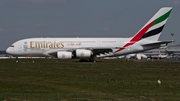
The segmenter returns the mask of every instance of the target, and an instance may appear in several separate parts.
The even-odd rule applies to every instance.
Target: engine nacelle
[[[76,55],[76,57],[81,58],[90,58],[92,55],[92,51],[83,49],[77,49],[75,53]]]
[[[140,54],[136,54],[136,56],[137,60],[141,60],[142,58]]]
[[[143,54],[136,54],[137,61],[138,60],[139,60],[147,58],[147,56]]]
[[[71,59],[72,57],[72,52],[57,52],[57,58],[60,59]]]

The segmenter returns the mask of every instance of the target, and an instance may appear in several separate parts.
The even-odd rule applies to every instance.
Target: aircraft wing
[[[67,49],[61,50],[63,49],[59,50],[58,49],[56,50],[51,51],[53,50],[51,50],[44,53],[43,54],[43,55],[51,57],[57,57],[57,52],[64,51],[68,51],[73,53],[75,50],[82,49],[91,50],[93,52],[93,56],[96,57],[98,55],[103,54],[107,54],[112,53],[113,50],[111,49],[118,49],[122,47],[107,47],[109,48],[105,47],[100,47],[96,48],[92,47],[83,47],[85,48],[82,47],[80,48],[71,49]]]

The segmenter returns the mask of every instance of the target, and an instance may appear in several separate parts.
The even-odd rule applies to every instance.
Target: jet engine
[[[72,57],[72,52],[57,52],[57,58],[60,59],[71,59]]]
[[[76,57],[81,58],[90,58],[92,55],[93,54],[92,51],[84,49],[78,49],[75,51]]]
[[[146,59],[148,57],[146,55],[142,54],[136,54],[136,58],[137,60]]]

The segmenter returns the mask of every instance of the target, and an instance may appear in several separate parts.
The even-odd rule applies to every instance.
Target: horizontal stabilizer
[[[157,42],[145,44],[141,44],[141,46],[149,46],[158,45],[162,45],[174,42],[172,41],[159,41],[161,42]]]

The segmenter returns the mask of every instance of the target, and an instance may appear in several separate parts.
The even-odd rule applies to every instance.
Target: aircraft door
[[[118,40],[116,41],[119,47],[122,47],[124,43],[124,41],[120,40]]]
[[[132,47],[130,46],[128,47],[127,48],[128,51],[132,51]]]
[[[96,42],[98,45],[101,44],[101,40],[97,40]]]

